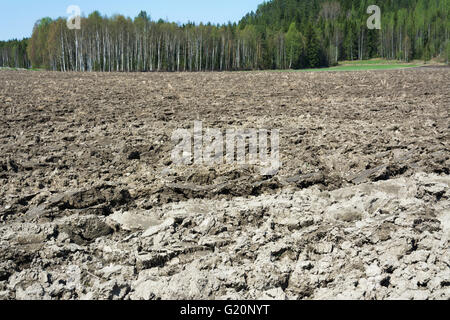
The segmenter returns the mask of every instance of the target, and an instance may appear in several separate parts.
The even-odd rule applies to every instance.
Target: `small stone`
[[[142,235],[142,237],[150,237],[154,235],[167,229],[175,224],[175,219],[173,218],[168,218],[168,219],[163,222],[163,223],[159,225],[153,226],[147,229]]]
[[[412,252],[410,255],[405,258],[407,260],[411,263],[426,262],[430,254],[429,251],[423,250],[419,250]]]
[[[128,160],[140,160],[140,153],[138,151],[135,151],[131,152],[128,156]]]
[[[382,270],[381,269],[378,265],[377,263],[373,263],[373,264],[367,267],[365,272],[367,277],[375,277],[381,275]]]
[[[279,301],[282,300],[286,300],[286,295],[282,289],[280,288],[276,288],[272,289],[265,291],[260,299],[261,300],[275,300]]]
[[[320,243],[315,245],[314,248],[315,253],[320,254],[327,254],[332,252],[334,247],[332,243],[328,242],[322,242]]]

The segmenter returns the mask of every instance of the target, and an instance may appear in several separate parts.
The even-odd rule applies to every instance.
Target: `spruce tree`
[[[306,66],[310,68],[315,68],[320,67],[321,61],[320,50],[320,46],[319,41],[315,30],[311,23],[310,23],[307,30],[306,35]]]

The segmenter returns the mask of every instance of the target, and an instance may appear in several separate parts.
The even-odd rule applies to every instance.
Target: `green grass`
[[[406,64],[384,64],[380,65],[375,64],[371,65],[345,65],[327,68],[315,69],[310,69],[298,70],[301,71],[305,72],[330,71],[355,71],[378,70],[386,70],[404,68],[418,67],[420,65]]]
[[[279,70],[277,71],[306,72],[311,72],[334,71],[338,72],[341,71],[356,71],[379,70],[390,70],[395,69],[406,68],[419,67],[421,64],[404,63],[404,62],[384,60],[380,59],[372,59],[374,60],[356,61],[350,61],[340,62],[338,66],[331,67],[325,68],[309,69],[291,70]]]
[[[370,60],[365,60],[343,61],[339,62],[339,65],[337,66],[325,68],[310,69],[290,70],[279,70],[277,71],[306,72],[338,71],[356,71],[379,70],[388,70],[404,68],[409,68],[418,67],[422,65],[419,60],[412,63],[407,63],[400,61],[395,60],[375,59]]]
[[[377,58],[379,59],[361,60],[346,61],[342,61],[338,64],[343,65],[393,65],[404,64],[406,63],[401,61],[395,60],[389,60],[383,59]]]

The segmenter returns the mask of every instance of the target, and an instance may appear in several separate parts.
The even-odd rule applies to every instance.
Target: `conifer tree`
[[[306,62],[307,60],[306,66],[310,68],[316,68],[321,66],[321,55],[319,41],[315,30],[311,23],[310,25],[309,23],[306,33]]]

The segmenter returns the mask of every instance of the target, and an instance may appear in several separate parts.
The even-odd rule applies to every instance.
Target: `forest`
[[[134,18],[118,15],[107,17],[96,11],[81,19],[81,30],[68,30],[65,18],[43,18],[36,22],[31,38],[18,41],[0,42],[0,66],[48,69],[58,71],[101,71],[105,72],[158,71],[218,71],[313,68],[335,65],[341,60],[363,60],[377,57],[407,61],[415,59],[428,60],[439,56],[448,62],[450,54],[450,0],[379,0],[375,2],[381,9],[382,30],[369,30],[366,23],[369,16],[367,9],[374,1],[358,0],[273,0],[261,4],[256,11],[248,14],[238,22],[222,25],[186,23],[178,24],[162,20],[153,21],[148,13],[144,11]]]
[[[24,39],[20,41],[18,40],[0,41],[0,66],[4,67],[19,68],[31,68],[31,62],[28,57],[27,53],[27,49],[28,39]]]

